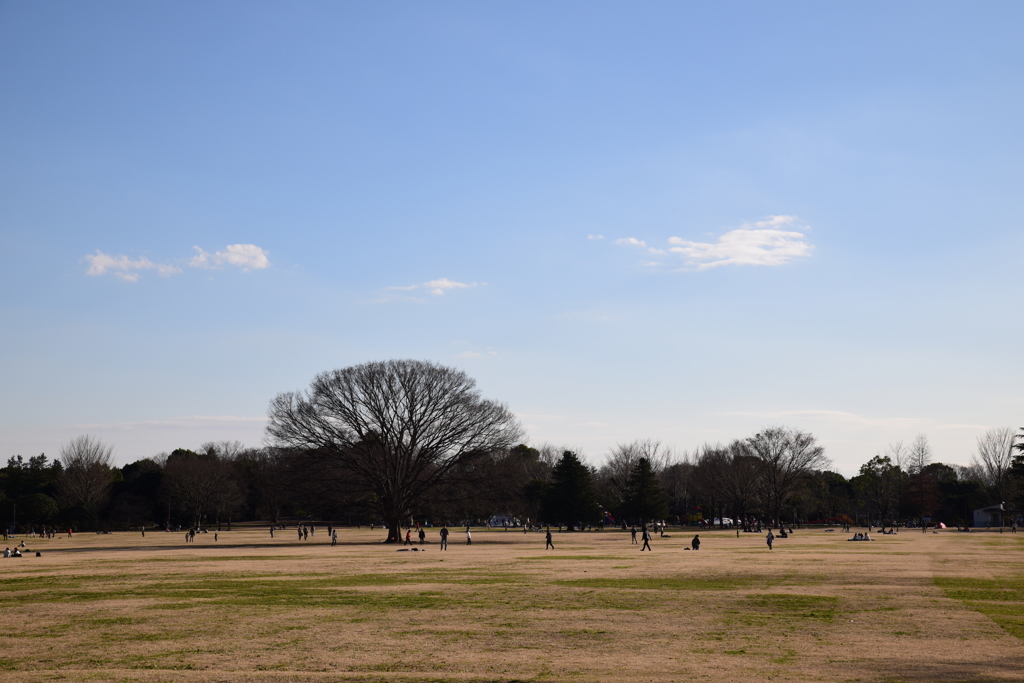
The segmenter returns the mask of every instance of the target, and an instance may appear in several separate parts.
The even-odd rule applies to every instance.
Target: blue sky
[[[988,427],[1024,425],[1024,105],[1024,7],[1018,3],[783,3],[301,3],[5,3],[0,10],[0,455],[55,453],[71,436],[90,432],[114,444],[121,462],[221,438],[259,444],[267,402],[278,392],[305,387],[317,371],[391,357],[427,359],[466,369],[488,397],[505,401],[521,416],[532,441],[572,444],[597,463],[615,443],[650,437],[686,450],[781,423],[816,433],[839,471],[849,474],[890,442],[927,434],[940,461],[967,463],[976,437]]]

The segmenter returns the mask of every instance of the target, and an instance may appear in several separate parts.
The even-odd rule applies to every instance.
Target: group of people
[[[37,537],[41,538],[52,539],[56,538],[58,532],[55,528],[44,526],[40,531],[36,531],[34,527],[30,527],[30,531],[28,532],[27,536],[31,538]],[[5,542],[9,540],[12,532],[5,527],[2,532],[3,534],[3,539]],[[67,529],[67,538],[72,538],[72,529]]]

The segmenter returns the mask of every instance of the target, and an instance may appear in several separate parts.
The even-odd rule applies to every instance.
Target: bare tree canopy
[[[193,526],[199,526],[204,518],[220,523],[222,516],[229,518],[232,511],[241,504],[241,496],[232,471],[232,461],[224,456],[219,455],[213,444],[204,444],[205,452],[198,453],[180,448],[171,453],[165,465],[163,482],[166,492],[175,503],[179,511],[186,514]]]
[[[598,473],[599,478],[607,490],[607,498],[606,505],[614,509],[624,501],[627,494],[629,479],[632,475],[637,464],[642,459],[646,459],[654,474],[659,475],[672,462],[672,450],[663,446],[660,441],[652,439],[638,439],[626,444],[618,444],[611,449],[609,457]]]
[[[486,454],[512,447],[522,437],[521,427],[506,405],[481,398],[473,379],[461,371],[425,361],[395,360],[364,364],[318,374],[307,391],[280,393],[269,405],[267,434],[278,446],[320,453],[374,495],[379,510],[389,526],[389,541],[399,541],[400,522],[412,511],[413,505],[457,465]]]
[[[906,465],[906,471],[911,474],[918,474],[926,468],[932,462],[932,449],[928,441],[927,436],[923,434],[918,434],[910,448],[908,458]],[[898,467],[904,464],[900,458],[893,458],[894,462]],[[898,445],[902,445],[901,441]]]
[[[95,513],[106,503],[112,485],[113,447],[105,444],[100,439],[87,435],[83,435],[74,438],[61,447],[59,457],[63,470],[58,482],[59,497],[67,507],[79,507],[88,512]]]
[[[1007,474],[1012,464],[1013,454],[1014,431],[1010,428],[991,428],[977,439],[977,454],[972,456],[971,465],[978,472],[983,483],[993,488],[998,492],[1001,502],[1005,495],[1005,487]]]
[[[781,524],[781,513],[782,507],[803,481],[813,470],[823,468],[829,464],[822,447],[817,444],[814,436],[808,433],[781,427],[772,427],[763,430],[747,440],[751,450],[761,461],[764,472],[764,485],[770,508],[775,512],[775,521]]]

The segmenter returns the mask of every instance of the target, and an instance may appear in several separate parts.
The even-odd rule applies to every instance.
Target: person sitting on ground
[[[4,553],[4,558],[8,558],[12,555],[11,551],[9,547],[6,547]]]
[[[13,551],[12,557],[22,557],[22,554],[18,548],[15,548],[14,553]]]
[[[865,533],[863,539],[861,540],[869,541],[873,540],[870,535],[869,533]]]

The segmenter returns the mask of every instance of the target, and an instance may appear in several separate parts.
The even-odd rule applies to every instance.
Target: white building
[[[1002,504],[998,504],[983,508],[975,509],[973,514],[974,518],[973,526],[976,528],[993,527],[1002,526],[1004,509]]]

